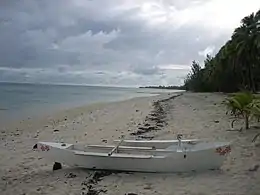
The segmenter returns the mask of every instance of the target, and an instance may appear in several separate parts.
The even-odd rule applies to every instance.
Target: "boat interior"
[[[146,142],[132,143],[121,140],[114,145],[85,145],[77,144],[70,148],[76,152],[76,154],[86,155],[95,154],[104,154],[108,156],[119,154],[132,155],[136,154],[137,155],[160,155],[175,152],[190,152],[207,149],[214,148],[227,145],[229,143],[221,142],[214,142],[209,143],[200,141],[189,141],[191,140],[183,141],[176,141],[160,142],[162,141]]]

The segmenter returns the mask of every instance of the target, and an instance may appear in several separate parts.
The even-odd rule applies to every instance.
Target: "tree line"
[[[191,70],[185,79],[183,88],[187,90],[199,92],[234,92],[242,90],[247,90],[254,93],[260,89],[260,9],[257,12],[243,18],[239,27],[235,29],[230,39],[220,49],[214,57],[208,55],[204,61],[204,67],[202,68],[198,62],[194,61],[192,63]]]
[[[183,86],[166,86],[161,85],[157,86],[152,86],[138,87],[141,88],[146,88],[161,89],[168,89],[181,90],[185,90],[185,87]]]

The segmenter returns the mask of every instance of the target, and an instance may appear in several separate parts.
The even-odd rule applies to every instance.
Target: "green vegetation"
[[[207,57],[204,62],[204,69],[197,62],[193,61],[191,71],[187,76],[185,80],[184,87],[187,90],[199,92],[234,92],[242,90],[247,90],[253,92],[255,92],[260,89],[260,9],[259,11],[248,16],[242,19],[239,27],[235,29],[231,38],[219,51],[214,57],[208,56]]]
[[[248,129],[249,129],[249,123],[250,119],[257,118],[255,119],[259,120],[260,114],[260,100],[259,96],[253,95],[252,93],[248,92],[237,92],[239,93],[232,94],[230,98],[229,96],[224,103],[226,104],[228,111],[227,113],[229,113],[235,117],[236,119],[243,118],[245,122],[245,128]],[[232,122],[232,126],[233,128],[233,124],[235,120],[233,121]]]
[[[140,88],[147,88],[162,89],[170,89],[181,90],[185,90],[185,87],[183,86],[163,86],[159,85],[161,86],[153,86],[139,87]]]

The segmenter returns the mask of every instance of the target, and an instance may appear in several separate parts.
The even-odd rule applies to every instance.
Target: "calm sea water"
[[[4,83],[0,83],[0,121],[8,121],[30,117],[34,116],[38,116],[56,111],[94,103],[102,102],[106,102],[117,101],[128,99],[135,97],[148,96],[154,95],[159,93],[163,91],[152,89],[124,88],[112,87],[83,86],[61,85],[54,85],[32,84],[24,84]]]

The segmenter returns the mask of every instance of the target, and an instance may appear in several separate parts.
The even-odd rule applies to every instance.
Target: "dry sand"
[[[248,131],[239,132],[235,131],[227,131],[230,127],[231,118],[225,115],[225,108],[221,103],[224,98],[222,94],[207,94],[185,93],[175,98],[168,94],[152,97],[143,97],[115,103],[99,104],[73,109],[40,119],[29,119],[12,125],[7,128],[1,126],[0,137],[0,195],[54,194],[61,195],[98,194],[121,195],[134,193],[139,195],[144,194],[154,194],[177,195],[182,194],[205,195],[209,194],[260,195],[260,168],[256,170],[260,163],[260,140],[254,143],[250,142],[260,128],[252,128]],[[94,171],[65,167],[60,170],[52,171],[53,162],[43,158],[36,152],[32,150],[32,146],[38,141],[59,141],[93,143],[110,143],[124,135],[129,139],[134,139],[141,136],[158,139],[175,139],[178,133],[184,134],[184,138],[198,138],[223,141],[233,141],[232,152],[227,158],[220,170],[200,173],[172,174],[138,173],[115,173],[102,177],[100,181],[92,185],[92,190],[87,186],[88,178]],[[153,103],[158,100],[164,100],[157,103]],[[242,124],[237,124],[238,129]]]

